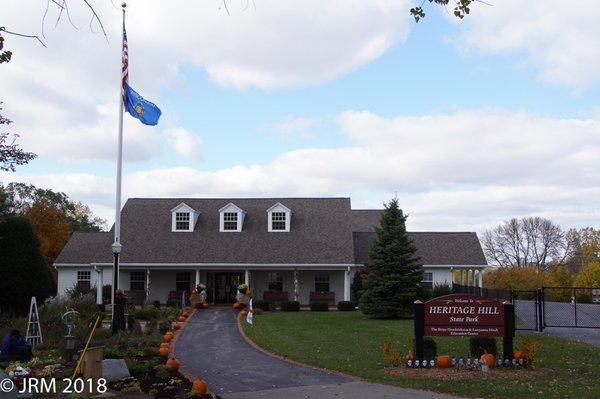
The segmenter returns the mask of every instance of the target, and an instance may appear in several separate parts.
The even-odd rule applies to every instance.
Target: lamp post
[[[112,319],[113,327],[115,324],[115,301],[116,293],[118,288],[119,274],[119,256],[122,249],[122,245],[118,242],[114,242],[111,246],[114,257],[113,278],[112,301],[111,299],[112,305]]]

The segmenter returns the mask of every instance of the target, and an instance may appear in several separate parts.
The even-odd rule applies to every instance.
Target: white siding
[[[450,267],[446,268],[438,268],[440,267],[433,268],[423,267],[424,272],[433,272],[433,286],[438,285],[446,284],[451,286],[452,282],[452,272]]]

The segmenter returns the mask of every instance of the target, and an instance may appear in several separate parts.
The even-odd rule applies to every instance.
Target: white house
[[[256,298],[279,301],[289,299],[306,304],[315,299],[329,300],[331,304],[350,299],[350,288],[354,272],[369,262],[368,253],[373,241],[382,210],[352,210],[349,198],[173,199],[155,199],[135,198],[127,201],[122,211],[121,254],[119,286],[133,298],[164,303],[170,298],[179,300],[182,291],[189,291],[199,283],[206,283],[209,303],[232,303],[238,285],[244,282],[249,284]],[[453,270],[467,271],[460,282],[481,286],[481,272],[487,265],[477,235],[471,232],[409,232],[424,266],[424,281],[428,284],[453,284]],[[54,264],[58,270],[58,294],[78,284],[99,288],[112,282],[113,260],[111,249],[113,231],[96,233],[74,233]]]

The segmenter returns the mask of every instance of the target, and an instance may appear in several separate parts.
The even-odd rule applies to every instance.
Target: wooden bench
[[[329,306],[334,306],[335,304],[335,292],[310,292],[310,302],[317,301],[323,301],[328,302]]]
[[[278,303],[284,302],[289,300],[289,294],[288,292],[266,291],[263,294],[263,300]]]

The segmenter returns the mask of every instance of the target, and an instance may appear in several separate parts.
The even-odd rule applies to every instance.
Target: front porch
[[[200,284],[205,284],[207,293],[207,302],[214,305],[234,303],[236,299],[237,287],[244,282],[249,286],[255,299],[279,302],[290,300],[299,301],[301,305],[309,305],[312,300],[321,300],[329,302],[332,307],[340,301],[350,300],[350,288],[354,272],[353,268],[348,266],[333,268],[316,267],[308,268],[283,267],[275,269],[256,268],[186,269],[145,268],[122,265],[119,274],[119,288],[123,290],[134,304],[151,303],[158,300],[162,305],[168,302],[180,302],[183,295],[187,297],[192,290]],[[95,280],[89,284],[96,287],[98,304],[103,302],[101,286],[112,283],[112,267],[96,268]]]

